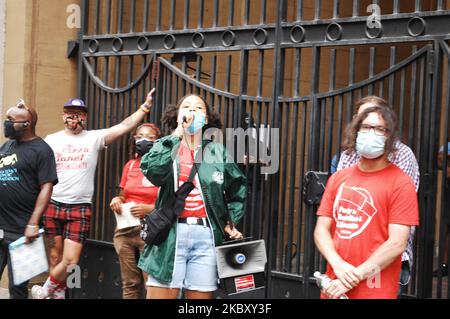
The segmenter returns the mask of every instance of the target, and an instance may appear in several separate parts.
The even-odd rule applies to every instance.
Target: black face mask
[[[153,146],[154,142],[145,139],[141,139],[143,140],[136,141],[136,153],[140,156],[142,157],[145,154],[150,151],[150,150]]]
[[[5,120],[4,123],[4,135],[6,138],[15,139],[19,139],[23,136],[24,132],[24,128],[28,125],[25,124],[30,122],[26,121],[18,121],[14,122],[9,120]],[[23,125],[23,129],[21,130],[17,130],[14,128],[14,124],[16,123],[22,123]]]

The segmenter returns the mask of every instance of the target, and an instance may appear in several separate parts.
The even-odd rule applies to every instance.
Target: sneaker
[[[54,297],[51,299],[65,299],[66,289],[64,288],[60,288],[56,289],[52,297]]]
[[[48,295],[47,297],[44,293],[43,287],[38,285],[34,285],[31,290],[32,299],[48,299]]]
[[[444,277],[448,276],[448,265],[445,263],[444,263],[441,265],[442,269],[442,277]],[[433,271],[433,277],[438,277],[439,273],[439,269],[435,269],[437,270]]]

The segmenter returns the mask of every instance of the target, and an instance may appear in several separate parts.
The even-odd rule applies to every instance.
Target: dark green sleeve
[[[173,158],[175,158],[180,142],[180,138],[170,135],[157,140],[150,151],[142,157],[140,168],[144,175],[150,182],[156,186],[164,186],[171,178],[173,181]]]

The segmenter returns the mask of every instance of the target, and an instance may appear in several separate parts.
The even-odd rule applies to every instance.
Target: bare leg
[[[50,248],[50,262],[51,264],[50,275],[43,286],[36,285],[32,287],[31,291],[33,299],[43,299],[49,297],[57,299],[64,299],[65,289],[65,282],[68,276],[67,270],[70,265],[75,265],[78,263],[82,249],[82,244],[68,239],[65,239],[63,243],[60,235],[55,240],[51,240],[49,244]],[[61,249],[62,251],[62,259],[61,256]]]
[[[47,237],[47,240],[49,248],[49,253],[50,271],[51,271],[61,262],[63,253],[63,240],[62,236],[56,236],[54,237]]]
[[[69,239],[64,239],[64,247],[63,252],[62,261],[55,266],[50,273],[53,278],[59,282],[65,281],[68,275],[67,268],[71,265],[76,265],[80,259],[81,253],[83,246],[81,243],[76,242]]]
[[[147,287],[147,299],[176,299],[178,296],[180,290],[178,289],[164,288],[160,287],[156,287],[150,286],[151,287]]]
[[[190,290],[186,290],[185,293],[186,299],[212,299],[212,292],[202,292]]]

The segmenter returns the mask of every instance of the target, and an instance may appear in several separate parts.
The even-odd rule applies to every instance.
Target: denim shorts
[[[176,256],[173,273],[172,282],[168,283],[163,283],[149,276],[146,285],[167,288],[182,288],[195,291],[205,292],[216,291],[218,284],[217,266],[215,248],[211,228],[203,225],[189,225],[185,223],[178,223],[177,228],[177,241]]]

